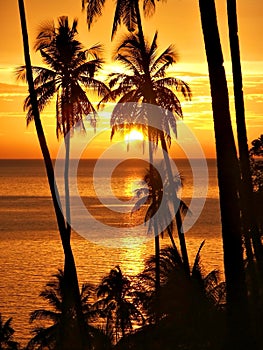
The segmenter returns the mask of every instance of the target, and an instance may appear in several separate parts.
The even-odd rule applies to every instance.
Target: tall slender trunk
[[[178,198],[174,198],[173,202],[175,214],[176,223],[183,261],[185,270],[188,275],[190,275],[189,261],[188,256],[183,228],[181,214],[178,207],[177,209]],[[143,31],[140,12],[139,5],[139,1],[137,0],[135,3],[135,10],[137,18],[138,30],[138,35],[140,43],[142,47],[143,55],[146,53],[146,49]],[[167,146],[164,137],[163,131],[161,131],[161,140],[164,157],[166,167],[168,176],[169,183],[173,183],[173,179],[170,161],[167,155]],[[148,103],[155,105],[154,91],[151,86],[152,86],[149,68],[148,62],[143,62],[144,66],[144,70],[146,74],[148,80],[149,92],[149,98]],[[174,196],[177,197],[175,193],[174,192]],[[175,242],[171,241],[173,245],[173,243]]]
[[[263,276],[263,251],[259,233],[254,213],[253,188],[251,174],[249,154],[247,139],[243,90],[242,73],[240,55],[238,31],[236,0],[227,0],[227,5],[228,21],[230,45],[232,64],[232,69],[234,90],[236,117],[237,131],[239,151],[241,174],[242,174],[241,189],[241,205],[247,254],[250,264],[253,264],[253,255],[250,239],[252,238],[255,253],[261,272],[261,276]]]
[[[160,266],[159,257],[160,249],[159,236],[158,227],[156,222],[156,218],[153,218],[153,222],[155,238],[155,248],[156,266],[155,273],[156,271],[155,281],[155,285],[157,294],[159,293],[160,285]],[[138,35],[140,43],[142,47],[143,54],[145,55],[146,51],[146,49],[143,31],[139,6],[139,0],[135,0],[135,10],[137,19],[138,31]],[[151,132],[152,133],[151,127],[148,127],[149,152],[149,159],[150,167],[149,171],[150,173],[151,181],[153,188],[153,201],[155,201],[154,185],[153,180],[153,151],[151,142],[152,136]],[[148,64],[146,63],[144,59],[143,63],[144,69],[144,71],[148,73],[148,77],[150,77]]]
[[[36,93],[34,87],[32,70],[29,47],[24,4],[24,0],[18,0],[19,9],[24,48],[24,55],[26,67],[26,72],[30,96],[35,125],[40,146],[44,160],[47,176],[52,198],[54,208],[65,258],[64,270],[65,278],[68,288],[65,289],[66,299],[65,305],[75,305],[78,318],[73,321],[79,323],[75,330],[75,337],[72,337],[68,328],[68,323],[64,322],[65,329],[62,333],[61,341],[62,339],[61,349],[84,349],[83,342],[83,337],[84,321],[82,313],[80,311],[80,296],[76,268],[72,251],[68,240],[67,239],[67,232],[64,217],[61,211],[61,205],[58,191],[55,179],[53,166],[48,148],[39,113]],[[64,314],[69,313],[68,307]],[[67,319],[66,315],[63,319]]]
[[[227,295],[228,333],[228,338],[230,345],[234,347],[238,344],[242,349],[248,347],[248,324],[247,293],[245,279],[243,257],[238,187],[240,177],[236,150],[230,116],[228,91],[223,61],[223,57],[217,23],[216,12],[214,0],[199,0],[200,13],[209,72],[216,145],[218,176],[221,216],[225,271]]]
[[[157,299],[159,294],[160,286],[160,246],[159,237],[158,226],[156,221],[156,217],[153,217],[154,238],[155,248],[155,287]],[[156,207],[156,199],[155,195],[156,191],[155,186],[153,174],[154,174],[153,157],[152,136],[152,128],[148,126],[148,130],[149,150],[149,167],[150,181],[152,188],[152,197],[154,208]]]
[[[180,245],[182,257],[184,269],[187,275],[190,276],[190,270],[188,254],[185,239],[182,220],[180,210],[180,201],[177,196],[175,191],[172,192],[173,200],[173,204],[175,216],[176,223],[178,234]],[[172,184],[173,182],[173,176],[169,157],[168,156],[168,150],[163,131],[161,131],[161,144],[165,161],[165,163],[167,171],[169,183]]]

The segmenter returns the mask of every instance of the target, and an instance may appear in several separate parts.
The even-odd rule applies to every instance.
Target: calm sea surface
[[[41,160],[0,160],[0,311],[6,317],[13,317],[16,339],[24,343],[30,336],[31,327],[28,322],[30,312],[45,305],[38,295],[52,274],[56,273],[57,268],[63,267],[63,255],[43,163]],[[143,220],[136,214],[131,216],[129,211],[134,204],[129,202],[145,172],[146,164],[142,161],[126,161],[117,167],[110,176],[107,172],[110,161],[109,159],[96,175],[96,186],[94,190],[94,161],[84,161],[79,165],[77,175],[78,193],[84,204],[85,210],[76,211],[72,214],[78,219],[78,214],[82,219],[87,209],[90,215],[85,224],[88,229],[87,239],[75,232],[72,236],[72,244],[78,271],[80,283],[89,282],[97,284],[106,273],[118,263],[127,275],[138,274],[143,268],[145,259],[154,252],[153,239],[140,229],[140,234],[136,230],[136,225]],[[193,196],[200,200],[200,208],[194,209],[192,214],[198,221],[185,233],[190,260],[192,262],[201,242],[205,239],[206,243],[202,251],[202,263],[206,272],[215,269],[223,270],[221,233],[215,160],[207,160],[209,174],[207,195],[205,191],[205,177],[197,171],[198,182],[193,182],[193,172],[187,160],[177,160],[176,165],[184,180],[181,197],[189,205]],[[108,232],[112,232],[112,236],[121,229],[122,237],[114,237],[116,243],[121,242],[121,247],[110,246]],[[109,179],[113,194],[107,192],[107,183]],[[161,240],[162,247],[169,243],[168,238]],[[120,213],[120,208],[125,208],[126,213]],[[203,203],[203,209],[199,215],[197,211],[201,209]],[[120,201],[116,203],[113,196]],[[98,241],[98,226],[100,229]]]

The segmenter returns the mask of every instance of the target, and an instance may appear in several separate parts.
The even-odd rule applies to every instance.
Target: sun
[[[142,141],[144,138],[143,133],[135,129],[132,129],[129,133],[125,135],[125,141],[129,142],[130,141]]]

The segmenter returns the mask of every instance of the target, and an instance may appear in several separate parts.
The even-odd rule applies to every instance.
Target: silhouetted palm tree
[[[150,167],[153,161],[151,142],[157,144],[159,140],[161,141],[169,182],[173,184],[173,177],[171,169],[170,161],[167,155],[167,144],[171,143],[170,128],[176,135],[176,118],[182,117],[182,111],[180,102],[175,92],[176,91],[183,94],[186,99],[191,98],[191,92],[189,86],[181,80],[174,77],[166,77],[167,68],[176,62],[176,54],[172,45],[158,55],[157,48],[157,33],[156,33],[151,44],[145,43],[146,52],[141,45],[137,35],[130,35],[125,38],[116,50],[115,59],[126,67],[127,73],[112,73],[110,76],[109,85],[112,89],[110,93],[100,102],[103,103],[119,98],[118,103],[114,109],[111,117],[112,137],[116,131],[125,131],[135,127],[144,128],[148,131],[149,149]],[[186,271],[188,271],[188,259],[180,213],[177,209],[177,200],[175,192],[173,192],[177,228]],[[158,236],[157,229],[154,236]]]
[[[162,330],[159,335],[170,333],[168,340],[163,339],[164,349],[167,341],[179,345],[184,348],[202,349],[201,345],[205,348],[210,342],[211,349],[215,349],[211,344],[220,343],[223,336],[223,332],[222,323],[224,315],[223,311],[225,307],[225,283],[219,281],[219,273],[215,269],[206,275],[200,260],[200,254],[204,243],[203,241],[196,255],[194,263],[191,270],[190,278],[184,272],[182,259],[177,250],[172,247],[167,247],[160,250],[160,269],[161,285],[158,298],[156,300],[155,285],[155,256],[150,257],[146,262],[144,271],[138,275],[138,296],[144,305],[144,309],[147,315],[147,320],[149,324],[155,324],[155,316],[158,312],[159,318],[158,327]]]
[[[228,327],[229,333],[229,338],[233,346],[239,345],[245,347],[249,347],[249,341],[250,337],[249,332],[247,302],[247,293],[245,279],[242,242],[240,214],[239,191],[240,175],[236,149],[231,122],[229,107],[229,99],[226,78],[223,61],[223,57],[217,23],[215,5],[214,1],[199,0],[200,12],[210,79],[216,147],[220,201],[223,243],[224,249],[224,260],[227,291],[227,302],[229,321]]]
[[[82,350],[85,342],[84,327],[84,321],[80,305],[80,296],[76,268],[74,258],[71,247],[69,243],[67,228],[61,209],[60,199],[54,175],[54,170],[42,125],[38,108],[37,96],[35,91],[32,70],[29,47],[25,11],[23,0],[18,1],[23,40],[26,69],[26,75],[28,83],[33,115],[37,134],[41,150],[44,160],[50,189],[51,193],[61,240],[63,248],[65,260],[64,269],[68,282],[67,297],[64,304],[64,319],[63,321],[64,327],[68,329],[64,337],[64,349],[72,349],[73,343],[76,350],[77,349]]]
[[[82,44],[76,39],[77,33],[77,20],[75,19],[71,27],[69,25],[68,17],[64,16],[58,18],[58,28],[53,22],[41,27],[35,43],[35,51],[39,51],[44,62],[49,68],[41,67],[31,67],[35,76],[34,83],[38,101],[39,110],[42,111],[56,94],[56,102],[57,136],[61,133],[64,135],[66,148],[65,173],[66,220],[67,220],[68,235],[70,236],[70,212],[68,176],[70,145],[70,135],[74,132],[74,128],[77,124],[79,129],[85,129],[83,122],[83,116],[88,116],[93,127],[96,125],[96,111],[86,93],[87,88],[95,90],[101,98],[108,92],[107,86],[93,76],[101,68],[103,60],[98,56],[101,52],[101,46],[99,45],[92,47],[88,50],[84,50]],[[30,94],[25,101],[24,108],[28,110],[27,119],[28,124],[33,120],[34,116],[32,110]],[[24,65],[17,70],[18,77],[22,79],[26,79],[26,71]]]
[[[249,266],[251,277],[255,284],[255,297],[257,297],[257,291],[255,265],[254,255],[263,280],[263,248],[259,233],[259,229],[257,225],[256,214],[256,208],[254,200],[252,178],[250,163],[245,116],[245,110],[243,92],[243,88],[242,73],[240,55],[238,32],[237,12],[236,5],[236,0],[227,0],[227,7],[229,34],[231,55],[232,67],[233,82],[235,102],[237,133],[241,174],[240,193],[242,216],[243,230],[247,259]],[[253,254],[252,243],[254,250],[255,254]]]
[[[64,221],[63,234],[63,244],[65,255],[65,265],[64,272],[69,285],[68,294],[64,294],[65,300],[65,316],[66,322],[71,322],[72,314],[69,310],[78,309],[76,312],[81,314],[78,286],[76,270],[70,244],[71,225],[70,224],[70,205],[68,175],[69,169],[70,143],[70,137],[77,123],[84,130],[84,125],[82,121],[83,116],[90,116],[91,124],[95,127],[95,118],[96,112],[86,94],[85,89],[92,88],[102,97],[108,91],[107,86],[93,77],[97,70],[101,67],[102,61],[98,56],[100,52],[100,46],[95,46],[88,50],[84,50],[80,42],[76,40],[77,30],[77,20],[74,20],[70,28],[67,16],[58,18],[58,27],[56,28],[54,23],[50,23],[46,25],[41,29],[36,41],[35,49],[40,52],[44,62],[50,68],[40,67],[32,67],[33,73],[35,75],[34,86],[38,107],[40,111],[49,103],[54,95],[56,95],[57,136],[61,132],[64,136],[66,149],[64,177],[65,185],[66,223]],[[34,111],[31,93],[25,101],[25,107],[28,111],[27,118],[27,124],[35,119],[36,112]],[[27,70],[24,65],[17,70],[18,77],[22,79],[27,79]]]
[[[172,190],[177,192],[182,185],[180,174],[175,175],[173,183],[170,185],[166,175],[161,176],[158,170],[154,168],[152,176],[150,174],[148,170],[143,180],[143,186],[135,190],[135,194],[138,199],[133,208],[132,213],[146,206],[147,206],[144,222],[148,222],[148,233],[153,232],[153,222],[152,217],[156,215],[156,224],[161,235],[163,237],[164,233],[167,233],[171,241],[174,250],[177,250],[175,242],[173,237],[175,216],[171,210],[171,206],[173,199]],[[185,202],[178,199],[178,208],[184,216],[189,209]],[[159,168],[159,170],[163,168],[162,164]],[[156,273],[158,275],[157,270]]]
[[[12,321],[12,318],[10,318],[5,321],[4,320],[1,313],[0,314],[0,349],[3,350],[18,350],[19,348],[19,343],[15,342],[13,338],[14,330],[11,325]]]
[[[133,330],[133,322],[140,323],[144,323],[144,318],[134,302],[131,287],[131,282],[128,277],[124,276],[119,266],[117,266],[110,271],[109,275],[105,276],[100,284],[97,288],[97,297],[98,299],[94,305],[99,310],[101,318],[106,318],[106,334],[112,334],[115,338],[116,343],[120,336],[123,337],[127,332]]]
[[[63,307],[63,302],[66,285],[65,282],[64,272],[59,269],[57,273],[53,275],[54,279],[47,283],[45,289],[40,293],[40,297],[47,301],[51,308],[51,310],[43,309],[37,309],[30,314],[30,323],[37,321],[42,321],[43,325],[36,327],[33,331],[34,337],[28,342],[27,349],[29,350],[46,348],[51,349],[56,349],[61,347],[61,340],[64,336],[63,331],[61,327]],[[89,343],[87,348],[92,349],[96,348],[95,345],[99,343],[104,344],[104,347],[99,347],[102,349],[109,349],[110,345],[109,339],[104,335],[102,331],[91,325],[96,319],[96,311],[93,307],[92,296],[95,289],[91,284],[86,283],[82,285],[80,294],[81,302],[81,306],[86,325],[86,330],[89,339]]]

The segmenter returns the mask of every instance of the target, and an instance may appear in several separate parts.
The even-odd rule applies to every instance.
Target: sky
[[[171,74],[184,80],[190,85],[193,95],[192,101],[186,103],[181,97],[185,124],[191,131],[200,144],[206,157],[215,157],[215,150],[213,124],[207,67],[198,6],[198,0],[168,0],[157,4],[155,15],[151,18],[143,21],[145,36],[151,39],[157,29],[160,50],[164,50],[170,43],[174,44],[179,56],[178,62],[172,69]],[[16,81],[14,71],[17,66],[24,64],[22,43],[17,0],[0,1],[0,120],[0,158],[42,158],[33,124],[26,128],[25,115],[23,108],[23,101],[28,93],[26,87]],[[263,15],[263,2],[256,0],[237,0],[240,44],[248,137],[249,143],[262,133],[263,119],[263,60],[262,56],[263,48],[263,27],[262,23]],[[113,42],[110,41],[111,28],[113,19],[114,0],[107,0],[102,17],[97,20],[89,32],[86,23],[86,13],[81,10],[81,0],[44,0],[25,0],[26,13],[31,51],[32,65],[41,65],[41,59],[39,54],[33,52],[32,48],[40,25],[48,21],[53,20],[62,15],[68,15],[71,20],[75,18],[79,18],[79,39],[85,47],[89,47],[99,42],[104,45],[106,62],[103,76],[119,68],[111,62],[111,53],[125,29],[118,32]],[[231,78],[231,70],[227,26],[226,0],[216,0],[217,13],[220,33],[229,85],[230,105],[233,121],[233,128],[235,133],[233,97]],[[109,130],[101,135],[100,129],[109,128],[109,112],[99,115],[98,131],[95,137],[90,129],[86,135],[92,139],[92,147],[88,147],[88,157],[97,157],[111,146],[109,138]],[[55,125],[55,105],[51,103],[41,115],[52,157],[56,158],[61,142],[56,139]],[[172,154],[179,157],[184,156],[182,150],[178,149],[177,140],[173,138]],[[178,140],[183,137],[183,131],[180,136],[180,122],[178,128]],[[133,153],[139,152],[138,145],[134,145]]]

